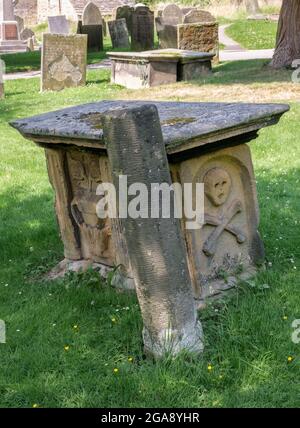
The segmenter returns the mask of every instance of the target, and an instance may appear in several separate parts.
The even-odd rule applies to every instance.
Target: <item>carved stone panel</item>
[[[52,90],[57,91],[65,88],[85,85],[86,77],[87,45],[87,35],[75,35],[67,36],[56,34],[44,34],[43,38],[42,65],[41,90]]]
[[[240,275],[252,272],[254,268],[263,258],[264,254],[263,245],[257,231],[259,219],[255,182],[249,146],[242,145],[221,150],[185,161],[179,166],[179,173],[181,182],[204,183],[204,225],[198,230],[185,230],[186,241],[190,260],[190,267],[193,280],[196,298],[203,298],[216,294],[233,285],[233,279]]]
[[[113,259],[111,239],[111,227],[109,219],[100,219],[97,214],[96,208],[100,198],[96,193],[98,185],[107,178],[103,180],[100,169],[100,159],[98,155],[90,153],[84,153],[77,151],[72,151],[67,153],[67,162],[71,188],[72,194],[72,199],[70,203],[70,212],[79,230],[82,258],[109,265],[113,265]]]

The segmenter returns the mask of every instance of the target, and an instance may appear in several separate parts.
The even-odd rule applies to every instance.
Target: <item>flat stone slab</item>
[[[186,50],[174,49],[157,49],[159,50],[154,50],[139,52],[108,52],[107,54],[111,59],[126,60],[131,60],[164,61],[176,61],[174,62],[193,60],[197,61],[202,60],[210,60],[214,57],[214,53],[198,52]]]
[[[283,113],[289,111],[289,106],[285,104],[210,103],[165,102],[137,101],[102,101],[102,102],[86,104],[44,114],[25,119],[12,121],[10,125],[20,131],[23,136],[37,142],[46,143],[61,143],[105,149],[101,124],[101,115],[105,112],[112,109],[121,109],[131,106],[140,106],[146,103],[157,105],[160,118],[164,140],[168,154],[180,152],[199,146],[203,147],[222,140],[247,133],[254,132],[266,126],[276,124]]]

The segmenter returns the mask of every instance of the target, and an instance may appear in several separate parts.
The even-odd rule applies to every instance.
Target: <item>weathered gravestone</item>
[[[0,3],[0,52],[26,51],[26,44],[20,40],[20,36],[18,23],[15,18],[14,11],[14,0],[1,0]]]
[[[88,51],[102,51],[103,49],[103,30],[101,25],[82,25],[81,21],[79,21],[78,24],[77,30],[77,34],[83,34],[87,35],[88,39]]]
[[[115,14],[114,15],[116,20],[125,18],[127,27],[129,34],[130,35],[131,35],[132,27],[132,19],[133,7],[128,5],[122,5],[124,6],[120,6],[115,10]]]
[[[138,4],[133,8],[132,19],[131,46],[132,50],[139,51],[147,50],[153,48],[154,42],[154,13],[146,6]]]
[[[85,25],[102,25],[102,17],[101,12],[97,5],[92,2],[88,2],[90,3],[87,3],[83,11],[82,18],[82,24]]]
[[[41,89],[42,91],[49,90],[58,91],[70,87],[84,86],[86,82],[87,45],[87,35],[72,35],[44,34],[43,36]]]
[[[49,33],[53,34],[57,34],[68,35],[69,33],[69,23],[65,15],[60,15],[58,16],[49,16],[48,19],[48,27]]]
[[[177,26],[178,34],[178,49],[191,50],[205,52],[212,52],[216,55],[215,59],[218,60],[219,47],[218,28],[218,23],[214,22],[209,23],[183,24]]]
[[[183,21],[183,14],[180,8],[180,7],[175,4],[168,4],[162,11],[161,15],[165,23],[170,25],[174,25],[181,24]]]
[[[181,10],[177,5],[173,4],[168,4],[162,11],[160,16],[155,18],[156,31],[158,35],[160,48],[162,49],[169,48],[177,48],[177,25],[182,23],[183,19],[183,14]]]
[[[200,23],[211,22],[215,22],[216,20],[213,15],[209,12],[204,10],[196,9],[192,9],[184,16],[183,23]]]
[[[146,351],[157,356],[163,355],[167,349],[174,353],[183,349],[202,351],[202,331],[196,319],[191,287],[197,304],[203,299],[220,294],[234,285],[235,278],[249,278],[264,259],[263,245],[257,230],[259,221],[255,179],[248,142],[256,138],[259,130],[266,126],[275,124],[288,109],[287,105],[273,104],[205,103],[155,102],[150,105],[137,101],[105,101],[71,108],[13,122],[12,126],[45,149],[49,176],[56,195],[56,210],[64,246],[64,254],[70,265],[84,259],[97,265],[120,266],[121,273],[134,280],[144,322],[144,340]],[[195,208],[196,183],[204,183],[204,222],[193,228],[186,227],[192,219],[183,218],[180,224],[174,214],[174,193],[170,194],[170,218],[164,218],[160,210],[158,216],[151,216],[151,201],[146,213],[134,218],[116,211],[116,216],[100,217],[96,205],[102,202],[109,184],[114,182],[116,190],[120,190],[120,170],[129,179],[120,195],[123,199],[129,197],[124,207],[137,202],[128,190],[128,184],[142,183],[149,193],[154,186],[176,182],[193,185],[192,201]]]
[[[86,34],[88,37],[88,51],[103,51],[103,24],[104,22],[102,18],[101,12],[97,5],[92,2],[88,2],[83,11],[82,20],[79,24],[77,34]]]
[[[113,48],[128,48],[130,47],[129,36],[125,18],[121,18],[123,19],[117,19],[113,21],[108,21],[108,25],[111,39]]]
[[[26,28],[21,32],[20,36],[22,40],[26,41],[31,38],[34,37],[35,34],[31,29],[27,28]]]
[[[168,24],[164,21],[162,17],[156,17],[155,20],[156,29],[159,41],[159,46],[161,49],[172,48],[177,48],[177,25]]]

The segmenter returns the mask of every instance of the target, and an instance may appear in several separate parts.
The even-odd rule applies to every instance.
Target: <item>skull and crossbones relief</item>
[[[209,214],[205,214],[205,224],[215,227],[204,243],[203,250],[206,256],[210,257],[214,255],[216,251],[218,240],[221,235],[225,230],[235,236],[236,240],[239,244],[245,242],[246,237],[239,228],[231,224],[231,222],[236,215],[242,211],[242,204],[240,200],[234,199],[229,206],[224,209],[222,215],[217,217]],[[232,181],[228,172],[224,169],[216,167],[209,170],[205,175],[203,181],[205,194],[214,207],[219,207],[225,204],[231,191]]]

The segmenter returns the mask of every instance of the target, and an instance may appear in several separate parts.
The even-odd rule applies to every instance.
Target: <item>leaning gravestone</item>
[[[57,91],[70,87],[84,86],[86,81],[87,44],[87,35],[69,35],[69,36],[54,34],[43,34],[42,62],[41,92],[42,91],[50,90]]]
[[[175,4],[169,4],[163,9],[162,13],[162,17],[165,23],[166,23],[170,25],[174,25],[181,24],[183,21],[183,14],[180,8]]]
[[[123,19],[119,19],[112,21],[108,21],[108,25],[111,38],[113,48],[129,48],[130,45],[129,40],[129,35],[127,27],[125,18],[121,18]]]
[[[131,35],[132,27],[132,17],[133,9],[131,6],[127,5],[123,5],[123,6],[118,7],[115,12],[115,18],[116,20],[124,18],[126,21],[127,28],[130,35]]]
[[[204,10],[197,9],[193,9],[190,11],[184,16],[183,23],[196,23],[211,22],[215,22],[216,20],[212,14]]]
[[[191,349],[192,345],[198,344],[198,350],[202,349],[200,325],[196,322],[195,308],[191,292],[192,287],[196,305],[201,304],[201,300],[220,295],[233,286],[233,279],[245,279],[253,274],[264,259],[263,245],[258,232],[259,216],[255,179],[248,142],[256,138],[260,129],[276,123],[290,107],[279,104],[201,103],[155,102],[151,107],[142,101],[103,101],[98,103],[87,104],[16,121],[10,124],[20,131],[22,135],[45,148],[49,177],[56,194],[56,211],[64,247],[65,267],[81,261],[95,263],[99,266],[119,266],[127,276],[134,280],[144,322],[144,342],[147,351],[156,355],[163,354],[162,341],[179,345],[172,350]],[[171,206],[171,217],[165,218],[161,213],[154,219],[147,204],[146,211],[150,216],[126,217],[128,203],[125,201],[125,214],[108,218],[98,217],[96,207],[103,193],[96,191],[100,183],[117,183],[120,170],[127,176],[130,183],[141,183],[151,193],[150,182],[171,184],[171,176],[178,183],[193,185],[192,197],[197,183],[204,184],[204,221],[195,228],[188,227],[188,220],[183,219],[180,226]],[[170,192],[169,204],[175,196]],[[129,195],[128,202],[133,202]]]
[[[133,8],[132,21],[131,48],[136,51],[140,51],[152,49],[154,44],[154,13],[146,6],[141,4],[138,4]]]
[[[68,35],[69,33],[69,24],[66,18],[66,16],[62,15],[58,15],[60,16],[49,16],[48,19],[48,23],[49,33],[54,34],[59,34]]]

